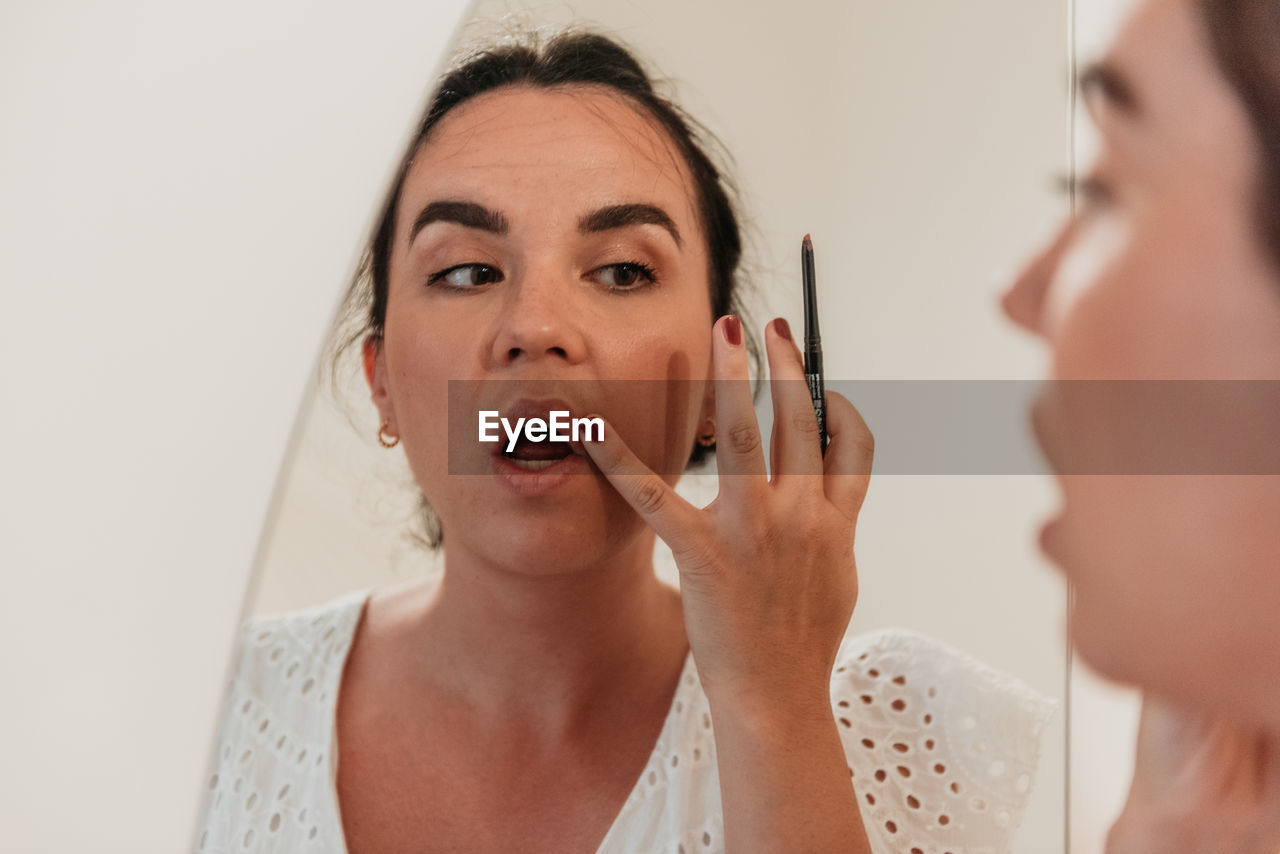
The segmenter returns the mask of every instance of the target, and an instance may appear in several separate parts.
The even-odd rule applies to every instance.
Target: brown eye
[[[1097,177],[1093,175],[1078,177],[1071,175],[1061,175],[1056,180],[1059,189],[1063,194],[1074,198],[1078,201],[1081,211],[1086,212],[1105,206],[1112,201],[1113,195],[1109,186]]]
[[[454,266],[432,274],[428,280],[428,285],[440,285],[460,289],[465,289],[503,280],[502,273],[496,268],[481,264],[464,264]]]
[[[593,272],[597,280],[610,289],[621,290],[630,290],[656,283],[656,275],[654,270],[646,265],[636,262],[624,262],[604,266]]]

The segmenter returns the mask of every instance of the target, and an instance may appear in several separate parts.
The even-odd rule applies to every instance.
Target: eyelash
[[[501,272],[490,265],[478,263],[466,263],[452,266],[431,274],[427,280],[427,285],[455,291],[471,291],[503,279]],[[647,284],[628,286],[605,285],[608,290],[615,293],[628,293],[641,290],[659,284],[656,270],[643,262],[635,261],[625,261],[604,265],[590,272],[595,273],[608,269],[620,270],[626,268],[637,272],[646,280]],[[442,283],[445,277],[460,270],[473,269],[478,270],[488,270],[498,275],[497,279],[476,285],[461,286]]]
[[[647,284],[627,287],[607,286],[610,291],[618,293],[627,293],[645,289],[658,284],[658,277],[655,269],[645,263],[637,261],[628,261],[605,265],[591,272],[595,273],[608,269],[620,270],[626,267],[638,272],[643,278],[647,280]]]
[[[491,282],[480,283],[482,285],[460,286],[441,283],[443,279],[453,273],[468,269],[493,271],[498,277],[496,281],[502,281],[501,272],[490,265],[478,263],[466,263],[451,266],[430,275],[427,280],[427,285],[457,291],[475,290],[482,286]]]

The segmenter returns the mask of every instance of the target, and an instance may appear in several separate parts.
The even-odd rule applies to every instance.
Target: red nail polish
[[[742,341],[742,336],[741,321],[737,316],[729,315],[726,318],[723,328],[726,341],[730,344],[736,346],[741,345]]]
[[[776,333],[782,338],[788,341],[792,341],[792,337],[789,324],[785,318],[778,318],[774,320],[774,328]]]

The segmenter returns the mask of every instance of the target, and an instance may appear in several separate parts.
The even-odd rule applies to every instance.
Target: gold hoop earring
[[[715,422],[713,418],[708,417],[707,422],[710,426],[710,433],[697,436],[697,442],[701,447],[708,448],[712,447],[716,444],[715,427]]]
[[[390,448],[395,447],[399,441],[399,436],[393,437],[391,441],[389,441],[384,436],[384,431],[389,425],[389,421],[383,421],[377,432],[377,437],[381,445],[385,448]]]

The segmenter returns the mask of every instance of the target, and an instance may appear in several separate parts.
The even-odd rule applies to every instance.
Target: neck
[[[495,565],[460,547],[446,551],[444,577],[423,610],[416,630],[423,669],[439,686],[479,711],[521,709],[531,726],[554,731],[571,729],[607,708],[635,703],[651,705],[655,696],[666,696],[688,650],[678,592],[655,578],[652,565],[654,534],[647,530],[624,549],[589,569],[533,574]]]

